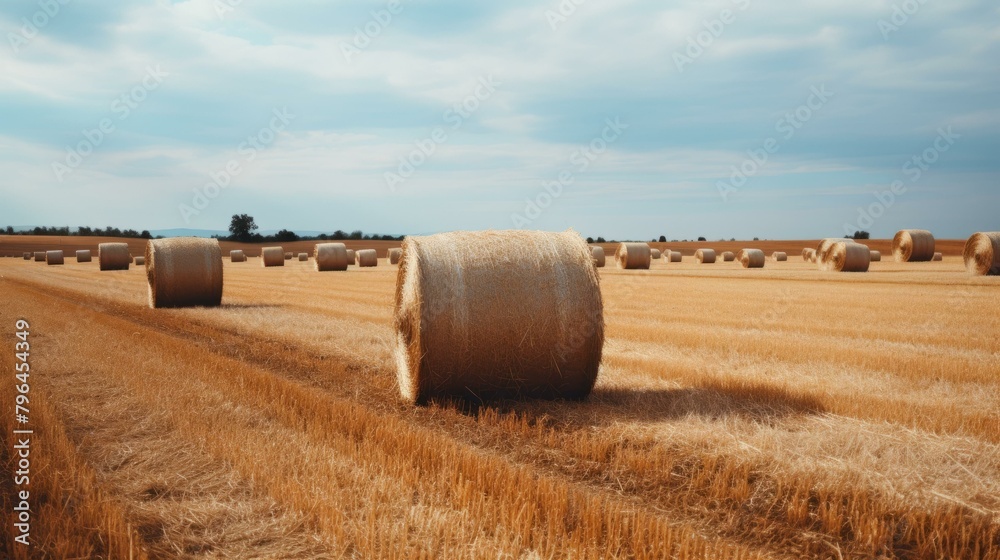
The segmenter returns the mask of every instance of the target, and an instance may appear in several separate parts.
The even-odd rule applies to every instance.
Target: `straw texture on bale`
[[[604,339],[603,307],[597,271],[593,264],[593,252],[576,232],[487,231],[483,232],[455,232],[422,237],[407,237],[403,244],[395,298],[396,366],[401,395],[408,401],[422,403],[434,395],[454,395],[482,399],[505,396],[582,399],[589,394],[596,381]]]
[[[261,263],[263,267],[284,266],[284,253],[282,247],[278,246],[274,246],[270,247],[266,247],[262,248],[261,257]]]
[[[669,262],[682,262],[682,253],[679,251],[672,251],[670,255]]]
[[[345,271],[348,267],[348,251],[343,243],[319,243],[314,246],[314,266],[317,271]]]
[[[873,262],[880,262],[882,257],[880,251],[871,250],[870,253],[870,261]]]
[[[931,232],[924,230],[901,230],[894,236],[893,243],[893,254],[896,262],[925,262],[933,259],[935,252],[935,240]]]
[[[145,265],[149,291],[149,306],[155,308],[201,306],[220,306],[223,289],[223,275],[222,252],[217,240],[189,237],[150,240],[146,245]]]
[[[37,262],[45,262],[46,258],[46,252],[44,251],[35,251],[34,254],[34,261]]]
[[[973,275],[1000,275],[1000,232],[977,232],[968,239],[963,252],[963,256],[966,268]]]
[[[701,264],[711,264],[716,262],[717,257],[715,251],[711,249],[697,249],[694,255],[695,261]]]
[[[599,268],[601,267],[605,267],[606,263],[606,257],[603,247],[595,246],[591,248],[592,256],[595,266]]]
[[[356,250],[357,265],[360,267],[376,267],[378,263],[377,254],[376,250],[372,249]]]
[[[844,242],[853,243],[853,239],[845,238],[827,238],[821,240],[819,243],[815,253],[814,262],[821,263],[826,259],[828,253],[836,243]]]
[[[290,260],[293,258],[294,254],[291,252],[285,252],[283,255],[284,260]]]
[[[75,253],[77,262],[92,262],[92,254],[90,250],[77,250]]]
[[[138,256],[134,258],[134,262],[137,266],[140,265],[144,265],[145,263],[145,258],[142,256]]]
[[[815,262],[816,250],[811,248],[804,248],[802,251],[802,255],[803,261],[808,262]]]
[[[231,262],[244,262],[248,259],[245,254],[242,250],[230,250],[230,258]]]
[[[46,252],[46,257],[45,259],[48,265],[64,265],[64,255],[62,250],[50,250]]]
[[[788,253],[776,251],[772,253],[772,259],[777,262],[784,262],[788,261],[787,254]]]
[[[351,249],[347,249],[346,251],[347,253],[348,265],[354,265],[356,262],[356,257],[355,250]]]
[[[649,269],[651,261],[651,250],[648,244],[644,243],[638,243],[624,242],[619,245],[615,257],[619,268],[624,269]]]
[[[757,249],[741,249],[738,254],[737,258],[740,262],[743,268],[764,268],[766,259],[765,253],[761,250]]]
[[[721,253],[721,258],[723,262],[731,262],[735,260],[735,255],[733,252],[729,251],[724,251],[726,252]]]
[[[308,261],[308,253],[298,253],[297,257],[298,261]]]
[[[932,257],[931,261],[942,261],[943,259],[943,254],[940,252],[935,252]]]
[[[660,259],[661,257],[661,251],[657,249],[653,248],[652,247],[650,251],[651,255],[651,259]]]
[[[26,260],[31,260],[33,255],[32,254],[31,252],[24,252],[23,255],[23,259]]]
[[[399,260],[401,256],[402,252],[401,248],[392,248],[387,251],[387,256],[389,263],[394,265],[399,263]]]
[[[116,270],[128,270],[131,261],[127,243],[101,243],[98,247],[98,255],[99,267],[101,271]]]
[[[843,272],[868,272],[870,265],[871,259],[869,247],[864,245],[852,242],[841,241],[833,245],[822,262],[819,263],[819,268],[826,271]]]

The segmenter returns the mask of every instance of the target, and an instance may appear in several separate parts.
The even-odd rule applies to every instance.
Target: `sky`
[[[0,5],[0,225],[78,225],[147,229],[187,228],[225,230],[233,213],[250,213],[262,229],[420,234],[454,230],[510,229],[575,230],[587,236],[614,238],[803,239],[837,236],[863,229],[882,239],[904,228],[930,229],[941,239],[1000,229],[1000,8],[996,0],[688,1],[567,0],[486,2],[385,0],[372,2],[198,0],[166,1],[31,0]]]

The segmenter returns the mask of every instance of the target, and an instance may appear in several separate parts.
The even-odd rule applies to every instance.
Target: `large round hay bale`
[[[745,268],[764,268],[766,259],[766,255],[762,250],[756,249],[748,249],[741,249],[737,257],[744,269]]]
[[[650,249],[651,259],[660,259],[661,257],[661,251],[657,249],[653,248]]]
[[[24,252],[23,255],[23,259],[26,260],[31,260],[33,255],[32,254],[31,252]]]
[[[328,243],[319,243],[314,246],[314,266],[317,271],[345,271],[348,267],[348,251],[343,243],[330,242]]]
[[[298,261],[302,262],[304,261],[308,261],[308,253],[302,252],[298,253],[297,257]]]
[[[880,262],[882,258],[881,253],[880,251],[872,250],[870,250],[870,261],[873,262]]]
[[[137,266],[146,264],[145,263],[145,257],[143,256],[136,256],[134,259],[134,264],[138,265]]]
[[[893,243],[893,251],[894,259],[898,262],[925,262],[933,259],[935,251],[935,240],[933,234],[926,230],[901,230],[894,236]]]
[[[590,248],[591,250],[592,256],[595,266],[599,268],[601,267],[605,267],[606,263],[606,256],[603,248],[599,246],[594,246]]]
[[[815,252],[814,262],[821,263],[827,258],[827,254],[833,247],[837,243],[843,242],[854,243],[854,240],[849,238],[825,238],[820,241]]]
[[[932,257],[931,261],[943,261],[943,253],[939,252],[935,252]]]
[[[651,250],[647,243],[623,242],[619,246],[616,252],[615,257],[618,267],[622,269],[649,269],[651,262]]]
[[[129,270],[130,261],[129,246],[125,243],[113,243],[101,243],[98,247],[98,255],[99,267],[101,271],[118,270]]]
[[[815,262],[816,250],[811,248],[804,248],[802,251],[802,255],[803,261],[808,262]]]
[[[682,262],[682,253],[679,251],[671,251],[669,262]]]
[[[576,232],[491,231],[483,232],[457,232],[421,237],[407,237],[403,244],[395,301],[396,361],[400,391],[405,400],[421,403],[433,395],[456,395],[478,399],[506,396],[577,399],[587,397],[596,380],[604,339],[603,307],[598,277],[591,250]]]
[[[243,250],[230,250],[230,258],[231,262],[246,262],[247,258]]]
[[[387,253],[387,257],[389,264],[393,265],[398,264],[401,256],[402,252],[401,248],[390,248]]]
[[[724,251],[720,256],[723,262],[733,262],[735,259],[735,255],[733,252],[729,251]]]
[[[711,264],[716,262],[717,258],[716,252],[711,249],[697,249],[694,255],[695,261],[700,264]]]
[[[772,253],[772,259],[776,262],[786,262],[788,259],[786,252],[776,251]]]
[[[357,265],[360,267],[376,267],[378,263],[377,254],[376,250],[371,249],[356,250]]]
[[[278,246],[274,246],[270,247],[263,247],[261,254],[261,263],[263,267],[267,267],[284,266],[284,252],[282,247]]]
[[[64,255],[62,250],[50,250],[46,252],[46,256],[45,260],[47,264],[52,265],[64,265]]]
[[[977,232],[968,239],[963,252],[963,256],[966,268],[973,275],[1000,275],[1000,232]]]
[[[90,250],[78,250],[74,253],[76,254],[76,259],[78,263],[83,262],[92,262],[92,254]]]
[[[35,251],[33,254],[35,263],[36,262],[45,262],[46,260],[46,251]]]
[[[283,255],[283,259],[286,260],[290,260],[292,259],[294,255],[293,252],[289,252],[284,252]]]
[[[149,291],[149,306],[155,308],[201,306],[218,306],[221,302],[223,287],[223,275],[222,252],[217,240],[191,237],[177,237],[175,238],[150,240],[146,245],[145,265]]]
[[[818,264],[821,270],[840,272],[868,272],[871,260],[870,251],[868,247],[862,244],[851,242],[842,241],[834,244],[831,249],[827,251],[825,259]]]

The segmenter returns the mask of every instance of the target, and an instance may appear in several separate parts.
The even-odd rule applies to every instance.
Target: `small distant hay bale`
[[[134,264],[139,265],[143,265],[145,264],[145,260],[144,256],[136,256],[134,259]]]
[[[92,262],[92,254],[90,250],[78,250],[74,253],[76,254],[76,259],[78,263],[85,262]]]
[[[356,253],[357,265],[360,267],[377,267],[378,262],[376,249],[364,249],[362,250],[357,250]]]
[[[26,260],[31,260],[33,256],[31,252],[24,252],[23,255],[23,259]]]
[[[46,251],[35,251],[33,254],[35,263],[36,262],[45,262],[46,260]]]
[[[729,251],[724,251],[726,252],[721,253],[721,258],[723,262],[733,262],[735,259],[735,255],[733,252]]]
[[[394,316],[396,369],[401,395],[408,402],[423,403],[433,396],[455,395],[478,400],[499,397],[524,397],[582,399],[590,393],[596,381],[604,342],[603,306],[597,271],[593,263],[593,252],[576,232],[555,233],[531,231],[487,231],[483,232],[456,232],[404,239],[398,273]]]
[[[933,255],[931,260],[936,262],[943,261],[943,253],[939,252],[935,252]]]
[[[651,259],[660,259],[661,257],[661,251],[657,249],[651,247],[650,251],[651,255]]]
[[[237,250],[230,250],[230,258],[231,262],[246,262],[247,258],[243,250]]]
[[[772,253],[772,260],[776,262],[785,262],[788,260],[787,253],[783,252],[776,251]]]
[[[149,305],[153,308],[203,306],[220,306],[223,288],[223,274],[222,253],[217,239],[210,239],[191,237],[177,237],[175,238],[150,240],[147,244],[144,260],[149,290]],[[141,257],[136,257],[137,263]]]
[[[615,257],[619,268],[624,269],[649,269],[651,262],[651,249],[648,244],[644,243],[623,242],[619,246],[616,252]]]
[[[64,255],[62,250],[50,250],[45,252],[45,260],[48,265],[64,265]]]
[[[402,252],[401,248],[390,248],[387,253],[387,258],[390,264],[394,265],[398,264],[401,256]]]
[[[967,270],[973,275],[1000,275],[1000,232],[977,232],[968,239],[963,252],[963,257]]]
[[[694,255],[695,261],[700,264],[712,264],[716,262],[717,258],[716,252],[711,249],[697,249]]]
[[[935,252],[935,240],[933,234],[926,230],[901,230],[894,236],[893,243],[893,254],[896,262],[923,262],[930,261],[934,258]]]
[[[289,252],[291,251],[287,252],[284,252],[283,256],[284,260],[290,260],[292,259],[294,255],[293,252]]]
[[[866,245],[850,242],[842,241],[834,244],[826,254],[825,259],[818,264],[821,270],[837,272],[868,272],[871,261],[870,250]]]
[[[120,270],[128,270],[131,260],[127,243],[101,243],[98,247],[98,255],[99,267],[101,271]]]
[[[672,251],[670,255],[669,262],[682,262],[682,253],[679,251]]]
[[[348,262],[348,266],[353,265],[356,263],[356,257],[355,250],[351,249],[346,249]]]
[[[308,253],[302,252],[303,253],[298,253],[297,257],[298,261],[302,262],[304,261],[308,261]]]
[[[279,246],[274,246],[270,247],[266,247],[262,248],[261,259],[261,263],[263,267],[269,267],[284,266],[284,260],[285,260],[283,248]]]
[[[802,255],[803,261],[808,262],[815,262],[816,250],[811,248],[804,248],[802,251]]]
[[[740,250],[737,257],[743,268],[764,268],[766,259],[766,255],[762,250],[756,249],[745,249]]]
[[[319,243],[314,246],[314,266],[317,271],[347,271],[349,262],[348,259],[348,251],[343,243],[330,242],[328,243]]]
[[[880,262],[882,258],[881,251],[871,250],[870,253],[870,261],[873,262]]]
[[[595,265],[597,268],[605,267],[606,263],[606,257],[603,247],[598,246],[591,247],[592,258]]]

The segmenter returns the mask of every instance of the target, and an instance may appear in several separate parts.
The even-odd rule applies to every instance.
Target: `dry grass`
[[[868,275],[824,275],[808,263],[789,262],[774,270],[676,263],[639,271],[601,269],[607,337],[599,380],[588,402],[499,402],[479,407],[443,402],[416,409],[399,402],[392,359],[391,307],[396,269],[367,268],[336,275],[310,274],[306,266],[280,271],[226,264],[226,297],[219,309],[151,310],[145,307],[145,279],[140,270],[105,276],[88,267],[41,268],[12,258],[0,263],[0,287],[16,305],[0,306],[0,321],[11,325],[16,314],[32,320],[40,397],[53,410],[44,422],[67,435],[67,445],[52,449],[58,460],[90,470],[98,482],[56,467],[74,504],[112,506],[126,531],[131,523],[141,547],[154,557],[439,557],[920,558],[1000,558],[1000,339],[1000,315],[980,312],[1000,306],[1000,278],[969,276],[959,258],[936,263],[873,262]],[[52,512],[49,521],[63,542],[99,539],[95,524],[71,512]]]

